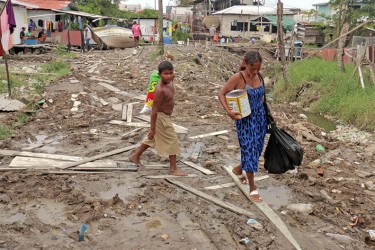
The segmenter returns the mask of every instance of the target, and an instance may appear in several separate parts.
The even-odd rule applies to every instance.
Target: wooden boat
[[[92,28],[92,30],[93,40],[98,44],[100,49],[123,48],[127,48],[136,46],[135,45],[133,35],[131,30],[126,28],[115,26],[106,26],[104,27],[100,27]]]

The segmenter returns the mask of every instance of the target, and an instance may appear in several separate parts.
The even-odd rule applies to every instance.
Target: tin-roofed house
[[[270,42],[277,37],[277,9],[272,7],[248,5],[238,5],[214,13],[213,15],[219,18],[220,22],[220,35],[227,37],[239,37],[247,39],[253,37],[257,37],[263,41]],[[285,32],[291,31],[294,25],[293,16],[296,10],[284,9],[283,18],[283,27]]]

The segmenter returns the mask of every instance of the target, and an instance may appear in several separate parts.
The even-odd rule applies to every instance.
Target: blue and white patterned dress
[[[245,89],[247,92],[252,113],[249,116],[245,117],[240,120],[236,121],[237,133],[240,146],[241,154],[241,168],[247,172],[258,172],[258,161],[263,149],[264,145],[264,141],[266,133],[266,118],[265,111],[262,98],[265,90],[263,84],[256,88],[252,88],[245,83]]]

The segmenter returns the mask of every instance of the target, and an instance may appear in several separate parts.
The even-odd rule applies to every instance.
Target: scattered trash
[[[169,235],[167,234],[163,234],[161,237],[163,241],[167,241],[165,240],[169,239]]]
[[[299,114],[299,117],[306,120],[309,118],[304,114]]]
[[[360,220],[361,219],[357,216],[352,216],[350,220],[354,223],[352,223],[348,224],[352,227],[356,226],[359,222]]]
[[[87,229],[87,225],[83,223],[82,224],[81,229],[79,235],[79,241],[84,241],[84,235]]]
[[[325,148],[321,145],[319,143],[316,147],[316,150],[319,152],[325,152]]]
[[[316,168],[316,171],[319,176],[323,176],[324,175],[324,171],[323,167],[320,166]]]
[[[340,194],[343,192],[341,190],[333,189],[331,192],[333,193]]]
[[[345,235],[330,233],[326,233],[326,237],[327,236],[331,238],[335,239],[341,243],[349,244],[350,243],[354,241],[353,238],[350,237]]]
[[[252,242],[251,241],[247,236],[246,238],[240,239],[239,242],[241,244],[248,245]]]
[[[371,240],[374,241],[375,241],[375,230],[368,230],[369,235]]]
[[[304,204],[300,203],[301,204],[291,204],[287,206],[287,209],[298,212],[302,213],[306,213],[311,214],[313,211],[313,205],[309,203],[308,204]]]
[[[247,220],[247,224],[256,229],[257,230],[263,230],[263,228],[262,224],[257,221],[257,220],[250,218]]]
[[[319,159],[317,159],[313,161],[308,165],[311,167],[317,167],[319,164],[320,166],[321,160]]]

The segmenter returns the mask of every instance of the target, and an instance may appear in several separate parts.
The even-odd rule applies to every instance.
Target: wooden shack
[[[321,28],[311,24],[307,23],[298,23],[297,26],[297,36],[299,40],[303,41],[304,44],[315,44],[319,46],[322,46],[324,42],[324,35]]]

